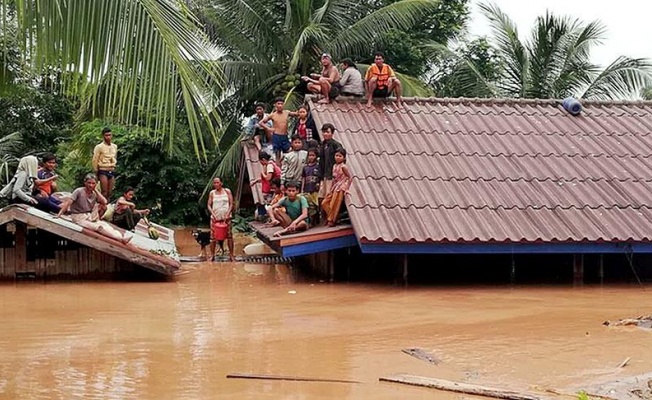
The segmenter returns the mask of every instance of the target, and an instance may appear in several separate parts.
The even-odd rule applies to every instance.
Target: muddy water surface
[[[651,313],[650,292],[637,287],[573,288],[569,287],[415,288],[352,284],[327,284],[309,280],[295,281],[296,275],[286,265],[208,264],[191,265],[189,273],[167,283],[75,283],[3,285],[0,289],[0,399],[375,399],[470,398],[452,394],[377,382],[380,376],[401,372],[523,390],[550,388],[572,391],[591,382],[652,371],[652,333],[636,328],[605,328],[602,321]],[[361,384],[340,384],[230,380],[224,375],[237,372],[357,380]],[[442,362],[435,366],[401,353],[407,346],[431,350]],[[632,358],[627,368],[616,368],[627,356]]]

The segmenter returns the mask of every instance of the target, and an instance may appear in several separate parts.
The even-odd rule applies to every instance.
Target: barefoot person
[[[215,257],[217,239],[214,232],[218,229],[218,225],[227,223],[227,234],[226,238],[230,257],[230,261],[234,261],[234,244],[231,225],[233,208],[233,197],[230,190],[223,187],[221,179],[218,177],[213,179],[213,190],[210,192],[208,200],[208,210],[211,216],[211,242],[210,246],[211,258],[212,261]]]
[[[335,226],[338,222],[340,210],[346,193],[347,193],[351,182],[351,175],[345,163],[346,161],[346,152],[344,148],[340,148],[335,151],[335,160],[336,164],[333,168],[333,182],[329,192],[322,203],[322,208],[326,215],[326,220],[329,227]]]
[[[282,158],[282,154],[288,152],[291,146],[288,136],[288,119],[290,116],[294,117],[298,116],[298,112],[291,112],[284,109],[284,99],[280,97],[275,99],[274,106],[275,108],[273,112],[266,116],[259,122],[259,126],[267,132],[271,134],[273,150],[275,154],[275,160],[281,162]],[[271,129],[267,124],[270,120],[273,124]]]
[[[135,190],[131,187],[127,187],[124,191],[122,196],[119,197],[116,202],[115,209],[112,219],[113,224],[126,230],[132,231],[136,226],[142,217],[150,214],[150,209],[136,209],[136,204],[133,202],[135,194]]]
[[[95,172],[99,179],[101,192],[105,199],[110,200],[111,198],[115,180],[115,170],[117,162],[117,146],[112,141],[112,133],[110,128],[106,127],[102,129],[103,142],[95,146],[93,154],[92,165]]]
[[[388,65],[384,63],[384,57],[382,53],[375,53],[374,64],[367,69],[365,76],[365,80],[367,84],[367,107],[371,107],[373,98],[387,98],[390,94],[395,93],[397,105],[400,109],[402,103],[401,94],[401,83],[397,78],[392,68]]]
[[[322,70],[321,74],[312,74],[309,76],[303,76],[302,79],[307,82],[307,87],[310,92],[323,95],[323,99],[319,100],[318,103],[323,104],[330,103],[331,99],[336,97],[339,93],[339,88],[340,74],[339,72],[333,63],[330,54],[324,53],[321,57]]]
[[[297,182],[288,182],[286,185],[286,196],[272,206],[272,211],[276,220],[284,229],[275,233],[274,236],[280,236],[284,234],[304,231],[309,228],[308,204],[305,198],[299,195],[300,184]],[[285,207],[285,211],[281,209]]]
[[[72,195],[63,202],[60,210],[56,217],[60,217],[69,211],[71,216],[72,222],[90,230],[97,232],[108,237],[126,244],[131,240],[133,236],[126,232],[123,234],[109,223],[105,221],[100,220],[97,210],[93,210],[99,205],[106,206],[107,202],[106,198],[101,194],[96,191],[97,180],[94,174],[87,174],[84,179],[84,187],[77,188],[73,191]]]

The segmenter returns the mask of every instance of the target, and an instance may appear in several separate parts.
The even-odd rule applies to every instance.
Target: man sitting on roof
[[[364,97],[364,83],[360,72],[354,62],[348,57],[341,61],[343,73],[340,79],[340,94],[343,96]]]
[[[246,139],[253,139],[258,150],[260,151],[264,145],[271,143],[272,139],[271,134],[261,127],[259,126],[259,122],[263,120],[267,116],[265,113],[265,108],[263,103],[256,103],[255,108],[255,113],[251,116],[245,129]],[[271,130],[272,126],[272,122],[268,120],[267,125]]]
[[[284,234],[304,231],[309,228],[308,203],[304,197],[299,195],[300,184],[297,182],[288,182],[286,185],[286,196],[272,206],[272,211],[276,220],[284,229],[275,233],[274,236],[280,236]],[[285,208],[284,212],[281,207]]]
[[[78,225],[106,236],[126,244],[132,239],[132,235],[127,233],[123,234],[109,223],[105,221],[100,220],[97,208],[100,204],[106,206],[107,202],[106,198],[96,190],[97,180],[94,174],[87,174],[84,179],[84,186],[79,188],[75,189],[70,197],[64,200],[60,210],[56,217],[58,218],[69,211],[71,215],[71,220]]]
[[[376,53],[375,55],[374,64],[367,69],[365,76],[365,80],[367,84],[367,107],[371,107],[373,98],[387,98],[393,91],[396,97],[397,107],[401,108],[401,83],[397,78],[392,68],[388,65],[384,63],[384,57],[382,53]]]
[[[321,74],[310,74],[310,76],[303,76],[302,79],[307,82],[308,82],[307,87],[310,92],[323,95],[324,98],[317,102],[321,104],[326,104],[328,103],[339,94],[339,86],[340,74],[336,67],[334,66],[330,55],[325,52],[321,57],[322,70]]]

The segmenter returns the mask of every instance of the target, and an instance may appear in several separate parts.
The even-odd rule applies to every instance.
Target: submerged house
[[[567,253],[571,254],[652,253],[652,102],[584,102],[580,115],[572,115],[556,100],[526,100],[405,98],[404,108],[398,110],[393,102],[377,103],[371,108],[356,100],[341,100],[325,105],[310,101],[312,114],[318,126],[328,122],[337,127],[335,138],[348,150],[347,163],[354,177],[346,202],[353,234],[343,236],[329,245],[314,243],[314,251],[354,245],[364,254],[414,254]],[[249,174],[256,173],[252,155],[248,153]],[[309,244],[299,249],[306,255],[312,250]],[[277,249],[284,251],[285,247],[277,243]]]
[[[56,218],[51,214],[26,205],[11,205],[0,209],[0,280],[13,280],[19,278],[58,279],[99,279],[143,276],[150,277],[168,277],[174,275],[181,266],[174,241],[174,231],[159,225],[153,225],[160,237],[156,240],[149,238],[147,225],[142,221],[137,225],[132,239],[127,245],[80,226],[70,221],[68,217]]]

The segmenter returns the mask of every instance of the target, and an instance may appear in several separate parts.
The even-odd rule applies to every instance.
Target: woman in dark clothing
[[[307,106],[303,105],[297,109],[299,115],[294,128],[293,135],[299,135],[302,139],[304,143],[303,149],[313,148],[318,146],[321,140],[320,139],[316,125],[308,110]]]

